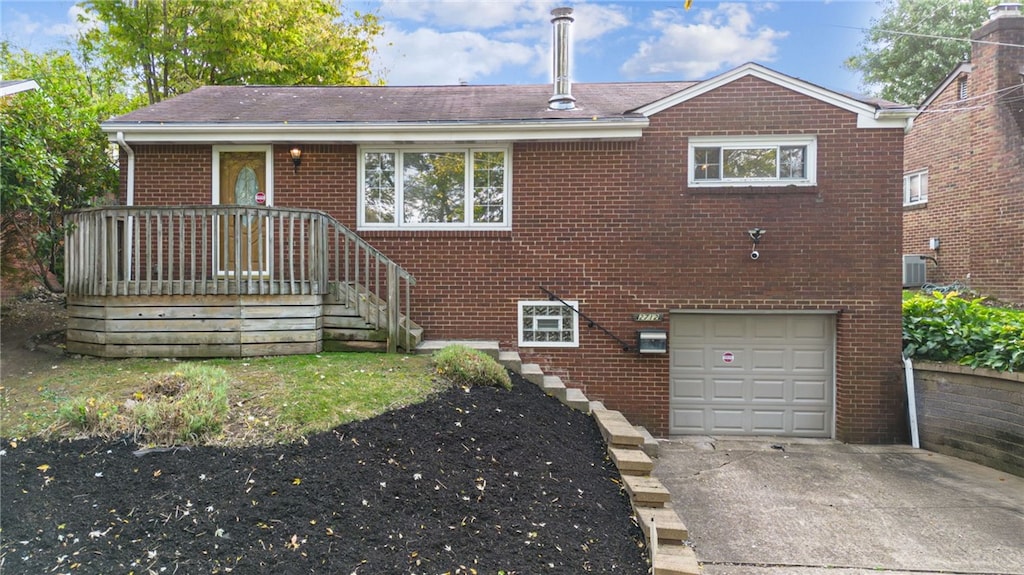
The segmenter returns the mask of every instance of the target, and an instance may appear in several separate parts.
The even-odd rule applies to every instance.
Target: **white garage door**
[[[714,314],[684,313],[671,316],[670,337],[671,363],[670,434],[783,435],[805,437],[831,437],[834,410],[833,379],[834,319],[832,315],[792,314]]]

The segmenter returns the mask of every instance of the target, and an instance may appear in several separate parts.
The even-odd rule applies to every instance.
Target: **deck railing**
[[[67,215],[68,231],[65,244],[65,289],[68,296],[86,296],[329,295],[331,291],[377,328],[388,328],[390,351],[394,349],[400,332],[409,333],[411,286],[416,284],[413,276],[353,232],[323,212],[271,207],[211,206],[152,207],[105,207],[82,210]]]

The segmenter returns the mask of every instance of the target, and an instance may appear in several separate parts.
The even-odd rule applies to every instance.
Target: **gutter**
[[[134,142],[217,143],[289,143],[299,140],[311,143],[320,142],[376,143],[387,142],[451,142],[484,141],[490,142],[564,140],[610,140],[639,139],[649,124],[647,117],[584,118],[474,122],[434,121],[422,122],[353,123],[341,122],[197,122],[168,123],[156,122],[106,122],[101,127],[105,133],[122,135],[122,140],[111,136],[112,141],[122,142],[124,134],[129,134]]]
[[[123,131],[116,132],[116,140],[120,146],[128,152],[128,172],[127,176],[126,205],[130,206],[134,206],[134,196],[135,188],[134,183],[135,161],[135,154],[133,149],[126,142]]]

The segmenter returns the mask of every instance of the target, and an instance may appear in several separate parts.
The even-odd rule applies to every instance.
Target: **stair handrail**
[[[638,349],[631,345],[611,332],[583,313],[577,308],[564,300],[548,289],[542,286],[538,286],[540,290],[544,292],[550,300],[556,300],[566,307],[570,309],[580,317],[587,321],[589,328],[596,328],[603,332],[621,345],[623,350],[627,352],[634,351]]]

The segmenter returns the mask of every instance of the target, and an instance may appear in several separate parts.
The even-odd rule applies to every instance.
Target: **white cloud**
[[[384,62],[387,69],[381,71],[389,85],[422,85],[455,84],[460,82],[483,83],[478,80],[499,71],[505,66],[521,66],[529,64],[535,58],[534,51],[529,47],[521,44],[494,40],[476,32],[441,32],[427,28],[421,28],[410,32],[388,27],[378,47],[378,58]]]
[[[650,76],[673,75],[685,80],[698,79],[727,67],[733,67],[749,61],[765,62],[774,60],[777,50],[776,43],[789,34],[766,27],[756,27],[754,16],[746,4],[723,3],[712,9],[702,9],[686,12],[678,10],[660,10],[653,13],[648,25],[655,30],[656,35],[640,43],[636,52],[621,67],[622,73],[631,78]],[[774,9],[773,5],[765,4],[754,10]]]
[[[377,46],[377,61],[383,63],[381,73],[389,84],[450,84],[460,82],[487,83],[489,75],[517,71],[514,83],[543,83],[551,80],[552,42],[551,10],[566,2],[547,0],[495,0],[468,2],[461,0],[436,1],[414,0],[385,0],[380,8],[385,31]],[[618,6],[605,4],[579,2],[574,5],[575,22],[571,29],[573,52],[584,53],[601,49],[601,40],[629,25],[629,20]]]
[[[483,30],[499,28],[513,28],[525,23],[543,22],[556,3],[549,0],[491,0],[487,1],[447,0],[382,0],[381,5],[381,14],[386,20],[397,19],[428,24],[441,29],[456,29]]]
[[[50,25],[45,28],[44,33],[53,36],[62,36],[72,40],[76,39],[79,33],[88,31],[99,26],[99,22],[93,17],[87,17],[85,21],[79,21],[79,16],[86,16],[87,12],[76,4],[68,8],[66,21]]]

